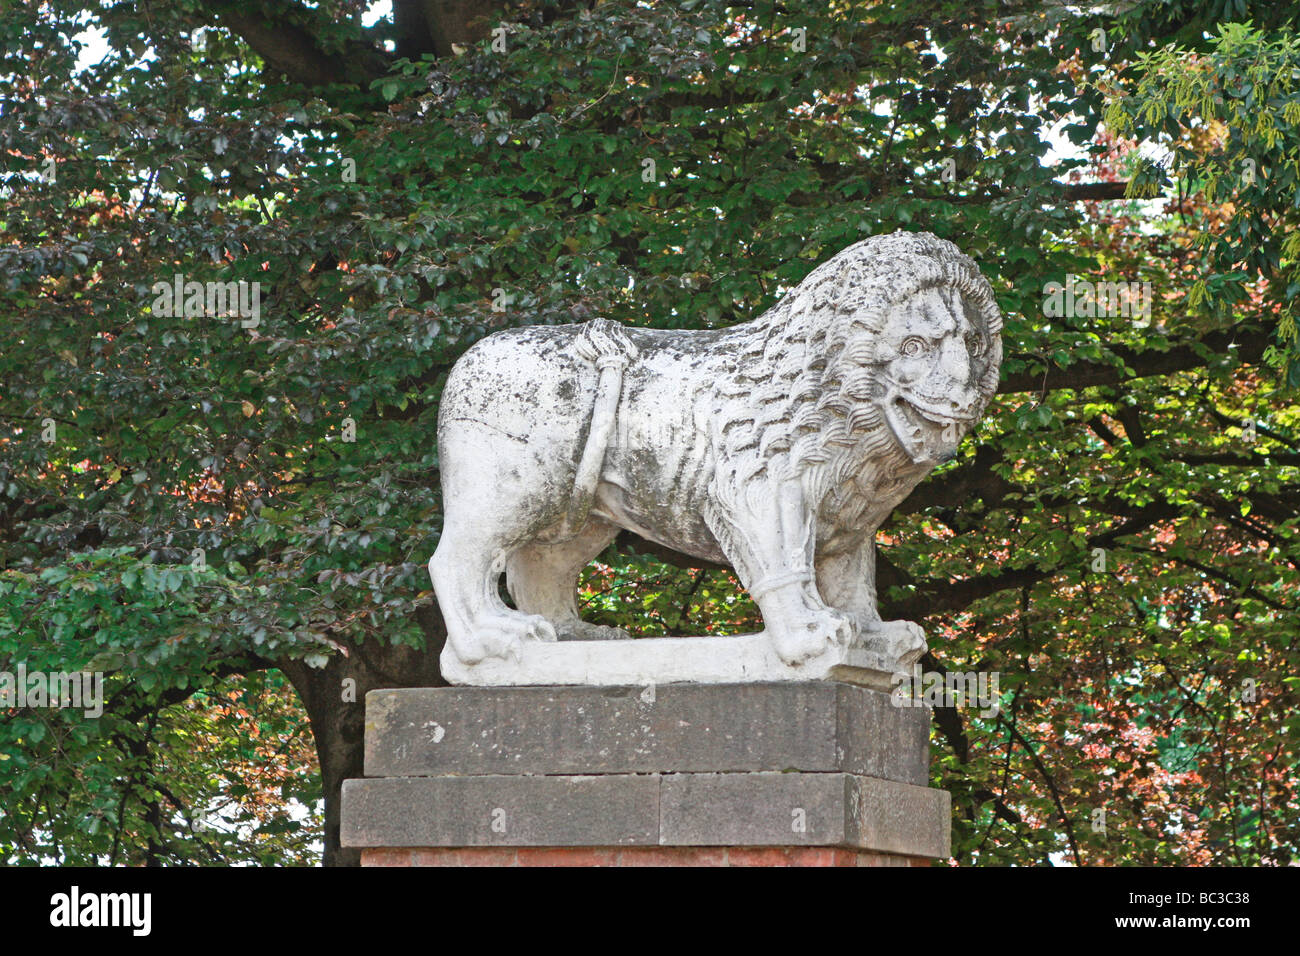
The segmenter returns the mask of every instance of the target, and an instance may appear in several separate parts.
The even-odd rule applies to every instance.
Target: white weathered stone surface
[[[832,678],[888,692],[893,675],[903,670],[922,655],[926,647],[923,633],[918,628],[905,649],[891,655],[861,646],[833,645],[820,656],[794,665],[782,659],[765,633],[726,637],[655,638],[631,641],[596,641],[524,642],[514,655],[484,658],[476,664],[466,664],[453,654],[443,654],[442,674],[450,683],[483,686],[540,686],[578,684],[601,686],[650,683],[737,683],[811,680]]]
[[[860,241],[821,265],[766,314],[749,323],[718,331],[669,331],[628,328],[600,319],[582,325],[534,327],[498,332],[472,347],[450,373],[441,404],[438,433],[446,523],[429,569],[448,630],[442,673],[453,683],[489,685],[721,682],[857,678],[869,684],[908,665],[925,651],[924,633],[910,621],[881,622],[875,595],[874,536],[884,518],[936,464],[951,458],[995,390],[1001,361],[1001,319],[991,289],[972,260],[930,234],[897,233]],[[680,553],[733,567],[762,612],[765,630],[757,636],[627,640],[627,633],[580,621],[574,596],[577,573],[625,528]],[[518,611],[507,606],[497,592],[502,572]]]
[[[565,775],[444,775],[346,780],[342,789],[341,842],[351,847],[601,846],[838,846],[941,859],[950,856],[951,800],[946,791],[846,773],[744,772],[728,773]]]

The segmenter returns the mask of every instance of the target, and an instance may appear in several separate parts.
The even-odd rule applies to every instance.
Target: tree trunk
[[[423,8],[428,31],[431,36],[435,52],[441,57],[453,55],[452,44],[468,45],[487,36],[495,23],[496,18],[505,5],[503,0],[423,0]]]
[[[303,702],[311,724],[321,772],[325,816],[323,864],[327,866],[358,866],[360,851],[340,846],[340,799],[343,780],[362,777],[366,692],[381,688],[446,686],[439,669],[438,657],[445,642],[445,629],[440,616],[434,608],[419,608],[416,615],[425,634],[426,648],[422,650],[373,642],[351,646],[349,656],[334,656],[324,668],[310,668],[300,660],[281,661],[278,665],[296,689]]]

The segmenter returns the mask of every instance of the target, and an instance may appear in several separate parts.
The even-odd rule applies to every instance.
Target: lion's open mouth
[[[939,410],[936,405],[895,394],[883,407],[886,420],[896,439],[915,464],[938,462],[949,458],[965,426],[973,419],[971,415]]]
[[[896,400],[929,421],[941,426],[966,424],[974,420],[974,415],[967,409],[954,408],[950,402],[946,409],[942,403],[929,401],[918,396],[913,395],[908,397],[899,396]]]

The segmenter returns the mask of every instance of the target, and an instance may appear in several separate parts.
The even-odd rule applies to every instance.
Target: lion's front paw
[[[879,654],[891,661],[896,661],[901,665],[910,665],[922,656],[928,647],[924,629],[914,622],[901,620],[894,621],[876,621],[864,624],[860,628],[862,644],[868,650]]]
[[[778,656],[788,664],[798,665],[820,655],[833,647],[846,645],[852,640],[853,628],[848,618],[836,612],[828,611],[806,619],[789,624],[769,627],[769,633]]]

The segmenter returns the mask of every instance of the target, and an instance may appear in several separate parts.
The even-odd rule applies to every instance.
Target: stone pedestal
[[[929,710],[891,705],[888,694],[844,682],[757,684],[673,684],[654,687],[460,687],[374,691],[367,695],[365,779],[347,781],[343,788],[342,841],[361,849],[364,865],[908,865],[949,856],[949,794],[927,787]]]

